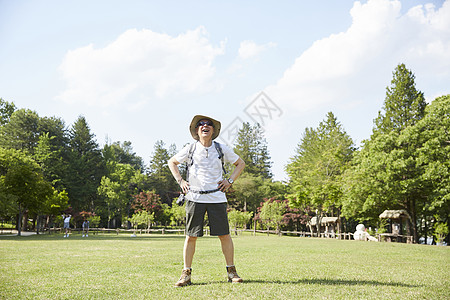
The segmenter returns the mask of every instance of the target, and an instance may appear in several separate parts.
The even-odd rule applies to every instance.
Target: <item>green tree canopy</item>
[[[25,211],[36,212],[43,206],[48,198],[53,196],[53,191],[50,184],[44,178],[40,166],[29,156],[19,150],[11,149],[5,149],[0,147],[0,196],[1,208],[6,210],[4,212],[13,214],[18,213],[20,221],[22,215]],[[19,221],[19,235],[21,229]]]
[[[179,191],[179,187],[174,179],[168,166],[168,161],[172,156],[176,154],[176,150],[175,145],[171,145],[168,150],[165,148],[165,144],[162,140],[155,142],[154,149],[150,162],[148,170],[148,174],[150,183],[150,189],[154,189],[155,191],[161,198],[164,203],[171,204],[174,197],[176,197]]]
[[[267,228],[268,231],[270,228],[275,227],[279,231],[283,220],[283,216],[285,212],[285,203],[274,199],[266,199],[260,208],[259,211],[258,217],[261,221]]]
[[[244,172],[267,179],[272,178],[271,168],[272,162],[271,162],[267,146],[267,142],[263,135],[263,131],[259,123],[252,126],[247,121],[239,131],[235,143],[234,151],[243,159],[246,165]]]
[[[375,122],[374,133],[369,141],[364,141],[363,147],[355,157],[353,165],[346,178],[348,192],[344,210],[346,216],[354,216],[361,219],[376,220],[385,209],[405,209],[411,217],[409,225],[410,230],[408,234],[413,235],[416,242],[418,242],[417,221],[418,214],[423,208],[426,202],[421,175],[423,168],[418,165],[417,149],[421,147],[421,141],[418,134],[408,134],[424,116],[426,104],[422,93],[415,90],[414,75],[402,63],[395,70],[391,88],[387,88],[386,98],[384,104],[384,114],[380,113]]]
[[[71,127],[69,131],[69,143],[70,147],[68,173],[68,179],[67,190],[69,194],[70,204],[76,211],[92,211],[99,199],[97,195],[97,189],[100,184],[101,178],[106,174],[105,165],[99,147],[94,136],[91,132],[86,120],[83,116],[80,116]]]
[[[25,151],[31,154],[33,154],[39,139],[40,132],[39,127],[39,117],[36,112],[24,109],[21,109],[14,112],[11,116],[9,122],[0,127],[0,146]]]
[[[320,218],[324,210],[339,214],[340,208],[342,203],[343,191],[341,185],[342,174],[349,165],[354,150],[352,140],[346,133],[334,115],[330,112],[325,120],[319,124],[318,129],[306,128],[302,139],[296,151],[296,155],[292,158],[286,169],[290,177],[289,183],[291,190],[290,198],[292,207],[303,207],[310,206],[318,211],[318,218]]]
[[[1,98],[0,99],[0,126],[1,126],[9,122],[10,118],[16,109],[14,103],[6,101]]]
[[[412,71],[408,70],[404,64],[399,64],[393,73],[393,78],[391,82],[391,86],[386,88],[386,96],[383,108],[384,113],[380,112],[374,122],[375,124],[374,133],[386,134],[392,131],[399,132],[409,126],[417,123],[424,116],[426,104],[423,93],[415,88],[415,76]]]
[[[253,215],[253,212],[243,212],[233,209],[228,212],[228,217],[231,228],[232,226],[236,231],[238,227],[245,228],[245,227],[250,221]],[[236,233],[237,235],[237,230]]]
[[[143,184],[145,175],[128,164],[117,163],[108,175],[102,177],[100,184],[98,187],[98,194],[104,197],[106,204],[109,227],[112,219],[122,220],[122,217],[128,217],[130,213],[130,209],[133,195],[138,193]]]
[[[137,156],[132,147],[131,142],[127,141],[122,143],[118,142],[115,142],[111,144],[105,144],[102,150],[103,156],[107,164],[113,163],[117,163],[128,164],[137,170],[144,170],[144,163],[141,157]]]

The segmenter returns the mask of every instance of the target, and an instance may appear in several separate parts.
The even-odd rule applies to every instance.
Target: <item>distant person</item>
[[[192,144],[185,147],[169,160],[168,164],[171,171],[186,197],[186,236],[183,253],[184,261],[184,268],[181,276],[174,286],[181,287],[191,284],[191,269],[197,238],[203,236],[203,225],[206,212],[208,216],[211,235],[219,237],[226,263],[227,277],[229,282],[238,283],[244,281],[238,276],[234,262],[234,248],[232,239],[229,232],[229,226],[227,214],[227,199],[225,193],[237,179],[245,166],[245,162],[228,146],[212,141],[220,134],[221,123],[209,117],[198,115],[192,119],[190,126],[191,135],[196,141]],[[188,161],[188,176],[187,181],[183,180],[179,171],[178,164]],[[224,161],[235,165],[233,172],[228,178],[224,178],[223,165]]]
[[[89,222],[88,220],[84,220],[83,224],[82,225],[82,230],[83,232],[82,237],[88,237],[89,226]]]
[[[64,221],[64,225],[63,227],[65,231],[64,238],[69,237],[69,233],[70,225],[71,214],[64,215],[64,213],[62,216]]]

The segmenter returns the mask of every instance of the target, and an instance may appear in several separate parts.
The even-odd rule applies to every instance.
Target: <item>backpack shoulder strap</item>
[[[214,144],[217,151],[219,155],[219,157],[217,158],[221,159],[223,173],[226,174],[227,174],[227,172],[224,167],[224,156],[221,145],[218,142],[214,141]]]
[[[186,176],[186,180],[188,183],[189,179],[189,170],[190,168],[193,164],[193,157],[196,146],[196,142],[191,144],[190,145],[188,156],[187,165]]]

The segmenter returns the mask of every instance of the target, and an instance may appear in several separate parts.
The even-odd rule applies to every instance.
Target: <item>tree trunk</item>
[[[25,210],[22,217],[22,227],[23,231],[27,231],[28,229],[28,210]]]
[[[40,215],[37,215],[36,218],[36,223],[35,227],[36,231],[36,234],[39,235],[40,223]]]
[[[410,209],[409,209],[408,213],[410,214],[411,220],[408,221],[412,223],[409,229],[408,235],[412,235],[414,243],[418,243],[418,237],[417,226],[416,222],[417,218],[415,208],[415,200],[413,199],[412,198],[409,202]],[[411,227],[412,229],[412,234],[411,231]]]
[[[322,214],[321,212],[316,215],[316,221],[317,221],[316,225],[317,233],[317,237],[320,237],[321,226]]]
[[[22,222],[22,212],[20,207],[19,206],[19,211],[17,223],[18,236],[21,236],[21,232],[22,226],[21,228]]]
[[[427,244],[428,228],[427,219],[425,215],[422,219],[422,223],[424,223],[423,228],[424,228],[424,232],[423,232],[425,244]]]

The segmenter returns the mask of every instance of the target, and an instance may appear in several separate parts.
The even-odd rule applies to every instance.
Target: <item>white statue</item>
[[[362,224],[358,224],[354,233],[354,238],[355,240],[366,241],[366,240],[373,241],[378,241],[376,238],[369,235],[367,231],[365,231],[365,226]]]

